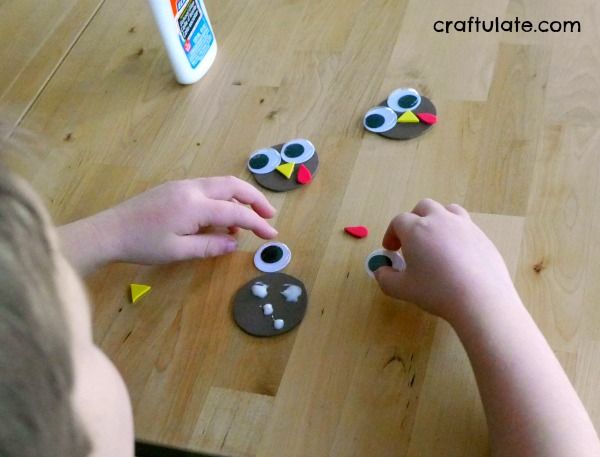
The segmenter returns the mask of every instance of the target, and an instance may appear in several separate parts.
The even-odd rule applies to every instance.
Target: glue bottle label
[[[214,36],[210,26],[206,18],[206,14],[198,0],[171,0],[172,10],[179,29],[179,39],[191,67],[195,69],[204,58],[212,45],[214,40]]]

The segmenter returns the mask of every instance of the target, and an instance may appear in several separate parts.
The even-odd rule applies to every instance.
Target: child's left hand
[[[236,239],[230,235],[240,228],[251,230],[258,236],[265,239],[273,239],[278,232],[265,220],[274,216],[275,210],[262,193],[246,182],[233,177],[214,177],[168,182],[89,218],[61,227],[61,236],[66,253],[79,271],[86,273],[105,263],[119,261],[146,264],[158,264],[194,258],[212,257],[232,252],[237,248]]]

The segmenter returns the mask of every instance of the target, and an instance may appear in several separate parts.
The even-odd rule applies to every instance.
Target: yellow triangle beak
[[[284,176],[288,179],[290,179],[293,173],[295,165],[295,163],[291,162],[287,163],[285,163],[280,165],[276,167],[277,172],[278,171]]]
[[[398,119],[398,123],[419,123],[420,121],[416,115],[411,111],[405,111]]]
[[[148,293],[151,289],[151,287],[147,285],[137,284],[131,284],[130,286],[132,303],[136,303],[141,297]]]

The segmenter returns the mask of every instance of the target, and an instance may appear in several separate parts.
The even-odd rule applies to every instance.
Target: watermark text
[[[447,34],[454,33],[499,33],[503,32],[514,33],[581,33],[581,22],[577,20],[544,20],[536,22],[521,19],[517,17],[513,19],[501,19],[497,17],[493,19],[488,20],[477,17],[471,17],[465,20],[439,20],[434,22],[433,26],[434,32]]]

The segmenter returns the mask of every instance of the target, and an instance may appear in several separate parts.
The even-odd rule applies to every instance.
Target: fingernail
[[[236,250],[237,248],[237,241],[235,240],[228,240],[226,246],[227,253],[228,252],[232,252]]]

